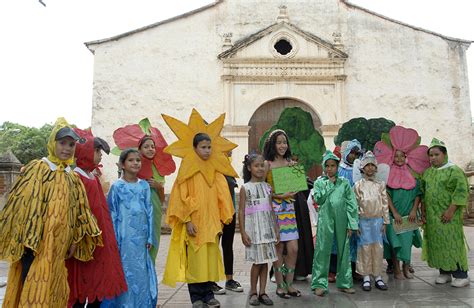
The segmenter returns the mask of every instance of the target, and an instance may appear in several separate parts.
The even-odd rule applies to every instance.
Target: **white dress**
[[[270,262],[276,261],[277,257],[275,245],[277,238],[275,228],[275,218],[272,207],[270,202],[271,198],[271,186],[265,182],[248,182],[243,185],[246,194],[245,215],[245,231],[250,238],[252,245],[246,248],[245,253],[246,260],[256,264],[264,264]]]

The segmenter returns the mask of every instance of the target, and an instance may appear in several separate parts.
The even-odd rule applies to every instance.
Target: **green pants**
[[[320,211],[320,215],[318,221],[318,225],[313,263],[311,289],[319,288],[328,290],[328,277],[330,258],[334,238],[336,239],[337,247],[337,276],[336,284],[338,288],[349,288],[353,287],[349,242],[347,235],[347,219],[340,217],[342,221],[336,223],[335,216],[331,217],[324,211]]]

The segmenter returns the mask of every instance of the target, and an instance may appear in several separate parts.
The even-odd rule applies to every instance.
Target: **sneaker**
[[[211,287],[211,291],[216,295],[222,295],[226,293],[225,289],[224,289],[218,285],[216,284],[218,283],[213,283]]]
[[[457,287],[459,288],[469,286],[470,282],[469,278],[456,278],[451,282],[451,286],[453,287]]]
[[[295,281],[306,281],[307,276],[305,276],[295,275],[294,278]]]
[[[192,307],[195,308],[205,308],[206,306],[206,305],[202,300],[199,300],[195,301],[193,304],[192,302]]]
[[[243,292],[243,289],[240,283],[232,279],[230,280],[228,280],[225,284],[225,289],[235,292]]]
[[[206,307],[220,307],[220,303],[217,299],[213,298],[212,298],[208,301],[204,303],[208,306]]]
[[[448,282],[452,281],[452,279],[451,275],[445,274],[441,274],[436,278],[435,283],[438,284],[444,284]]]

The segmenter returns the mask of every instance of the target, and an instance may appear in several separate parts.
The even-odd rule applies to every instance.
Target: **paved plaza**
[[[275,295],[276,284],[269,282],[267,292],[275,303],[275,307],[347,307],[474,307],[474,251],[469,251],[469,260],[471,268],[471,287],[456,289],[448,285],[435,285],[434,280],[438,274],[436,270],[430,268],[420,259],[421,249],[413,249],[413,264],[415,271],[415,279],[399,281],[390,276],[388,280],[389,291],[381,291],[374,288],[371,292],[365,292],[361,290],[359,285],[355,284],[356,294],[349,295],[338,292],[334,284],[330,284],[330,293],[323,298],[313,295],[310,289],[310,277],[307,281],[295,282],[295,286],[302,291],[303,296],[299,298],[281,299]],[[234,278],[241,283],[244,288],[244,293],[235,293],[228,291],[226,295],[217,295],[216,297],[221,303],[221,307],[248,307],[247,298],[247,292],[249,288],[249,273],[250,265],[244,261],[244,247],[241,242],[240,234],[236,234],[234,243],[235,263],[234,267],[235,273]],[[180,307],[191,307],[186,284],[178,284],[177,288],[173,289],[162,285],[159,286],[159,303],[163,308]],[[169,235],[163,235],[158,260],[156,265],[157,273],[161,279],[168,249],[170,237]],[[474,227],[465,227],[466,240],[474,249]],[[0,261],[0,283],[6,280],[9,265]],[[0,303],[2,302],[6,287],[0,287]],[[219,283],[222,287],[224,282]]]

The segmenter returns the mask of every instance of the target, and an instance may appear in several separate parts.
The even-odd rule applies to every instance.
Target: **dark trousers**
[[[29,271],[31,265],[34,259],[34,254],[32,250],[26,247],[23,255],[21,259],[22,269],[21,277],[22,281],[23,284],[25,281]]]
[[[330,272],[336,274],[337,272],[337,255],[335,254],[331,254],[330,261],[329,273]],[[352,274],[356,273],[356,262],[351,262]]]
[[[221,238],[221,243],[223,254],[223,258],[225,273],[227,275],[233,275],[233,263],[234,259],[233,250],[233,244],[235,232],[236,224],[236,215],[234,213],[233,218],[231,223],[223,226],[223,232]]]
[[[189,283],[188,285],[188,289],[190,296],[192,304],[193,303],[199,300],[200,300],[206,303],[211,299],[215,297],[211,289],[212,283],[213,282],[203,282],[201,283]]]
[[[459,264],[457,264],[457,270],[453,271],[446,271],[442,269],[439,270],[440,274],[444,274],[451,275],[455,278],[458,278],[463,279],[468,278],[468,274],[467,271],[464,271],[460,269]]]
[[[97,300],[91,303],[88,303],[86,307],[86,304],[85,303],[81,303],[78,301],[71,307],[75,308],[79,308],[90,307],[96,308],[100,308],[101,302],[102,301]]]

